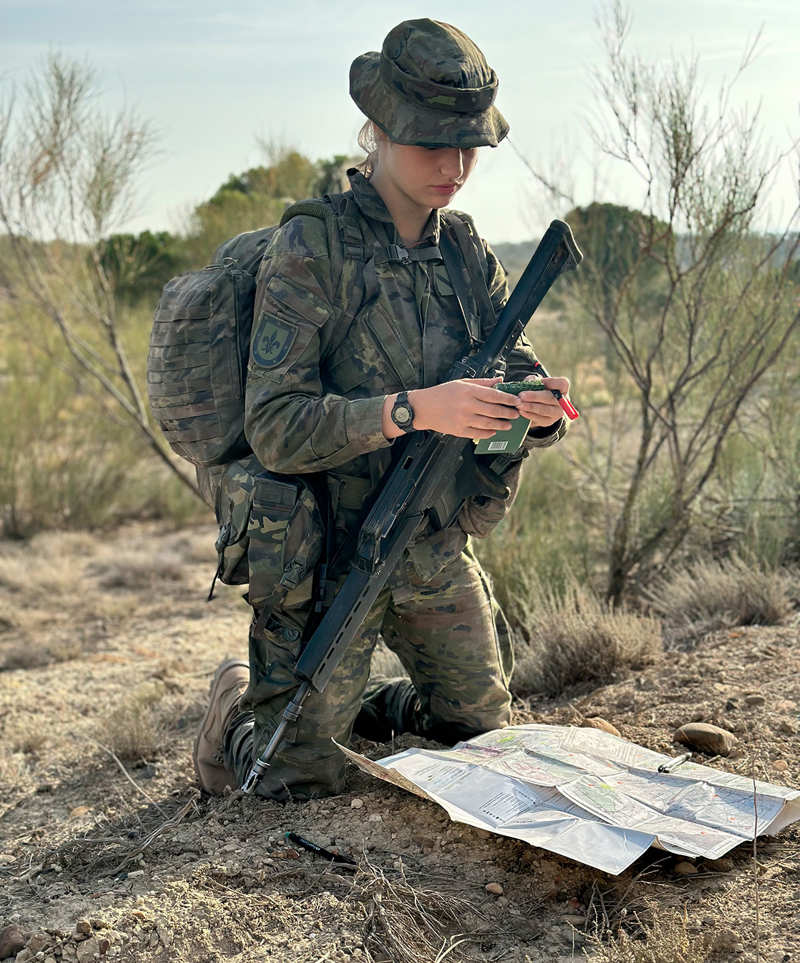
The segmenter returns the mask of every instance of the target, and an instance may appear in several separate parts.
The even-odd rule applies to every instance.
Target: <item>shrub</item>
[[[684,644],[717,629],[739,625],[774,625],[782,623],[792,611],[787,576],[780,571],[767,569],[738,557],[722,561],[699,561],[654,582],[645,594],[652,612],[663,618],[668,641],[673,644]]]
[[[105,721],[98,735],[99,741],[114,752],[123,761],[138,761],[155,755],[163,744],[163,729],[158,706],[165,693],[163,685],[156,683],[143,683],[134,690],[123,703],[116,707]]]
[[[528,612],[528,642],[517,646],[517,665],[511,682],[512,692],[521,697],[538,692],[553,697],[569,686],[584,682],[603,683],[610,682],[626,670],[639,668],[656,660],[662,648],[660,627],[657,620],[612,607],[587,588],[571,581],[562,593],[543,588],[534,575],[530,576],[527,597]]]
[[[690,933],[685,916],[673,914],[663,917],[654,917],[641,936],[633,937],[623,930],[614,941],[604,944],[597,938],[593,938],[587,948],[587,958],[595,963],[705,963],[714,956],[711,940],[704,940]]]

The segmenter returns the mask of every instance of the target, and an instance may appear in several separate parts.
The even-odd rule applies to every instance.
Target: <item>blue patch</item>
[[[297,327],[273,316],[262,315],[252,339],[251,350],[253,360],[259,365],[267,369],[275,368],[285,360],[296,338],[298,331]]]

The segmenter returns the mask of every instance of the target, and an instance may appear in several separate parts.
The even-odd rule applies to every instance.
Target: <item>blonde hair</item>
[[[362,126],[358,134],[357,139],[358,144],[365,152],[367,156],[358,164],[354,166],[367,178],[374,172],[378,148],[378,137],[376,127],[373,121],[368,119]]]

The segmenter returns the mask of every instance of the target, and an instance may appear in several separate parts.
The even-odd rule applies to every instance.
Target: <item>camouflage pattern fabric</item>
[[[289,220],[274,237],[261,267],[256,298],[253,342],[277,320],[294,328],[291,347],[281,362],[264,366],[252,352],[247,375],[245,426],[247,438],[260,463],[272,471],[290,475],[327,470],[335,506],[360,508],[371,496],[391,461],[391,444],[381,432],[383,401],[385,394],[442,383],[453,361],[471,349],[471,332],[481,324],[477,302],[465,306],[470,317],[464,322],[442,259],[405,263],[382,260],[381,253],[401,241],[381,197],[360,173],[352,171],[352,193],[364,242],[373,256],[365,262],[338,258],[339,274],[332,270],[328,234],[320,219],[298,216]],[[505,380],[523,380],[535,367],[536,355],[524,334],[509,355]],[[508,295],[504,269],[486,244],[487,283],[496,311],[500,311]],[[526,449],[554,444],[566,431],[566,418],[552,427],[530,431],[525,441]],[[441,227],[439,211],[433,210],[419,248],[438,244]],[[357,303],[361,296],[362,305],[343,336],[336,305]],[[354,477],[363,482],[353,499],[347,493]],[[341,527],[351,529],[359,517],[340,518]],[[499,505],[486,505],[488,515]]]
[[[219,560],[218,577],[228,585],[249,582],[248,601],[255,607],[278,605],[288,592],[295,590],[304,583],[309,599],[314,569],[320,558],[323,538],[323,525],[313,492],[302,478],[278,479],[266,472],[254,455],[228,465],[220,481],[216,508],[220,529],[216,547]]]
[[[344,757],[331,741],[331,737],[346,745],[369,677],[371,655],[380,633],[402,661],[420,697],[418,732],[451,743],[509,723],[511,698],[507,686],[514,663],[508,628],[471,548],[444,561],[436,575],[426,580],[407,562],[400,589],[385,588],[371,610],[359,637],[351,644],[323,694],[311,693],[300,721],[293,726],[256,790],[259,795],[281,799],[303,799],[343,791]],[[243,712],[231,723],[226,736],[226,764],[235,771],[241,785],[251,765],[254,751],[260,754],[278,724],[281,713],[298,684],[292,671],[300,650],[300,634],[308,608],[282,609],[260,637],[250,633],[251,682],[241,704]]]
[[[382,254],[401,242],[385,205],[365,177],[351,171],[351,187],[368,261],[338,258],[339,271],[335,270],[324,223],[313,217],[295,216],[275,234],[259,273],[252,343],[277,320],[292,328],[291,343],[278,362],[252,351],[248,368],[245,419],[247,436],[259,464],[284,475],[326,470],[334,512],[340,565],[331,575],[339,579],[366,505],[382,479],[391,458],[391,444],[380,430],[384,394],[442,382],[453,360],[470,348],[470,332],[480,321],[476,305],[465,306],[470,317],[462,318],[442,260],[388,261]],[[360,637],[351,647],[323,695],[312,694],[300,723],[276,758],[259,792],[270,795],[299,797],[338,791],[342,763],[329,738],[347,739],[369,674],[369,659],[379,631],[402,658],[420,693],[428,731],[456,738],[508,722],[511,649],[508,629],[470,547],[467,530],[488,531],[508,509],[509,489],[505,477],[493,487],[494,496],[472,506],[460,524],[437,531],[423,527],[370,613]],[[297,684],[293,672],[310,603],[311,580],[308,576],[286,592],[261,631],[250,632],[251,678],[243,712],[225,737],[230,760],[241,776],[250,764],[253,747],[260,753]],[[533,370],[534,350],[523,335],[509,356],[506,378],[521,381]],[[499,312],[507,297],[505,273],[489,247],[485,245],[487,282],[494,306]],[[553,444],[565,431],[565,421],[528,433],[526,448]],[[363,291],[362,308],[349,320],[345,335],[338,328],[338,305],[356,302]],[[421,246],[437,244],[441,227],[439,211],[432,211]]]
[[[359,108],[397,143],[424,146],[445,146],[469,148],[485,145],[496,146],[508,133],[509,125],[494,104],[499,81],[478,47],[462,32],[451,25],[428,19],[404,21],[391,30],[385,39],[381,52],[368,52],[355,59],[350,69],[350,93]]]

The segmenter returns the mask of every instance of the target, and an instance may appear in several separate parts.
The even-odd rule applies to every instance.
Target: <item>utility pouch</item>
[[[307,582],[310,599],[313,571],[320,558],[323,540],[323,523],[312,489],[301,476],[278,476],[265,471],[254,454],[227,466],[220,482],[216,505],[219,533],[216,544],[218,559],[217,577],[227,584],[249,584],[247,601],[256,608],[267,605],[272,609],[289,592]]]

